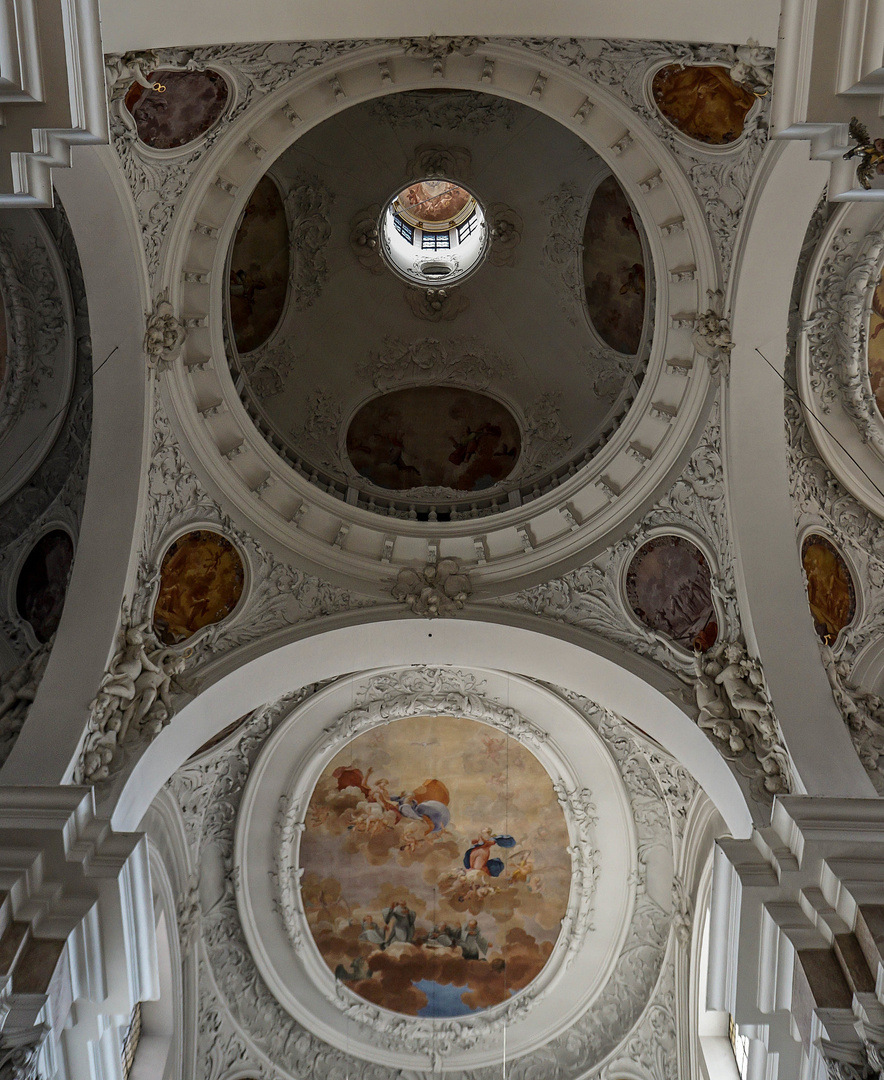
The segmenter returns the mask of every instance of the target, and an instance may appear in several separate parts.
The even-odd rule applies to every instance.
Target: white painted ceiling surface
[[[290,5],[264,0],[243,4],[230,0],[213,0],[209,20],[204,6],[161,0],[149,5],[132,0],[106,0],[101,5],[103,47],[107,53],[167,46],[282,40],[449,35],[587,36],[600,38],[617,37],[650,40],[744,42],[751,36],[768,46],[776,45],[780,7],[777,0],[665,0],[651,5],[638,0],[556,0],[542,5],[528,0],[453,0],[443,6],[428,0],[374,0],[360,4],[309,0]]]

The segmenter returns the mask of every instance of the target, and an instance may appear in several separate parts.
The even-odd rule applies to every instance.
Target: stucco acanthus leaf
[[[257,399],[262,399],[273,396],[283,391],[288,377],[297,361],[295,353],[287,342],[269,342],[248,353],[239,355],[240,369]]]
[[[49,658],[54,638],[39,646],[24,662],[0,675],[0,766],[5,761],[12,749],[24,723],[31,705],[34,700]]]
[[[405,604],[413,613],[429,618],[453,615],[465,606],[472,592],[469,571],[462,568],[458,559],[447,558],[435,563],[429,563],[419,569],[407,567],[401,569],[390,587],[390,593],[395,601]]]
[[[382,274],[385,268],[380,252],[379,227],[381,208],[379,204],[375,203],[361,210],[351,219],[349,239],[350,246],[360,264],[374,274]]]
[[[625,380],[632,375],[637,366],[637,358],[625,356],[608,349],[602,348],[590,343],[584,349],[579,359],[580,365],[591,379],[591,389],[595,395],[613,402],[621,391]]]
[[[328,275],[328,266],[323,251],[331,235],[330,215],[334,200],[333,194],[317,177],[300,172],[289,180],[284,202],[289,231],[292,263],[290,275],[291,305],[296,311],[304,310],[317,301]]]
[[[169,292],[166,288],[155,297],[152,311],[145,314],[146,326],[143,346],[149,369],[161,369],[178,357],[186,339],[186,330],[176,316],[169,298]]]
[[[174,711],[172,692],[184,688],[173,680],[184,671],[185,658],[175,650],[163,646],[152,632],[149,622],[122,629],[120,646],[100,684],[96,697],[91,703],[87,733],[78,767],[78,782],[93,784],[104,780],[120,765],[123,747],[142,739],[151,740],[170,722]]]
[[[6,316],[6,369],[3,388],[3,402],[0,411],[0,441],[4,438],[24,412],[41,407],[37,399],[40,381],[53,375],[53,358],[64,336],[65,316],[60,285],[45,246],[35,235],[19,236],[13,229],[0,229],[0,285]]]
[[[880,794],[884,794],[884,701],[877,695],[853,686],[850,680],[851,666],[848,661],[837,659],[828,643],[820,642],[820,651],[834,698],[849,731],[858,756]]]
[[[470,307],[470,300],[460,287],[422,289],[406,286],[403,294],[407,305],[413,315],[420,320],[432,322],[453,321],[457,316]]]
[[[452,383],[477,390],[484,390],[495,380],[505,381],[511,372],[511,364],[505,357],[475,339],[453,339],[444,341],[432,338],[406,340],[387,336],[383,341],[381,349],[369,353],[368,358],[357,367],[358,376],[370,380],[375,389],[382,391],[403,385],[426,383]]]
[[[437,96],[418,91],[398,93],[376,99],[371,106],[372,114],[385,120],[392,127],[420,127],[478,135],[495,126],[512,127],[515,120],[515,111],[511,103],[503,98],[479,94],[470,91],[452,92]]]
[[[437,60],[456,53],[466,57],[473,54],[481,44],[484,39],[479,37],[459,36],[445,36],[431,35],[427,37],[412,37],[399,39],[399,43],[406,55],[415,56],[421,58]]]
[[[485,208],[490,227],[490,247],[488,259],[495,266],[511,266],[515,265],[516,251],[520,243],[524,226],[522,218],[512,207],[504,203],[494,203]]]
[[[566,182],[545,198],[542,203],[547,222],[546,238],[542,252],[542,266],[553,282],[564,285],[565,292],[560,301],[562,311],[574,326],[584,316],[585,296],[582,274],[582,232],[585,197],[578,192],[574,184]]]
[[[319,386],[315,386],[304,396],[304,422],[292,429],[292,435],[306,443],[308,450],[315,458],[318,464],[344,472],[339,449],[343,418],[340,402]]]
[[[837,402],[841,405],[854,422],[863,440],[884,451],[884,431],[871,386],[866,355],[865,308],[868,289],[877,278],[884,239],[880,232],[870,233],[861,238],[854,238],[850,229],[842,229],[834,239],[815,286],[813,312],[803,328],[807,335],[811,386],[819,397],[821,408],[828,413]]]
[[[18,1029],[15,1024],[14,1000],[2,1002],[8,1018],[11,1010],[13,1014],[5,1023],[0,1035],[0,1076],[6,1080],[40,1080],[40,1055],[45,1042],[51,1031],[51,1026],[46,1022]]]
[[[199,877],[197,873],[189,877],[184,890],[178,901],[176,908],[176,919],[182,956],[186,957],[192,952],[199,937],[201,913],[199,891]]]
[[[721,312],[720,308],[723,297],[720,290],[708,290],[710,307],[704,312],[697,315],[691,337],[693,347],[697,353],[708,360],[712,373],[715,377],[722,371],[727,376],[730,354],[734,347],[729,321]]]
[[[455,180],[468,181],[471,175],[472,157],[471,151],[466,147],[458,146],[446,146],[431,144],[423,144],[416,147],[407,165],[407,174],[410,180],[419,180],[436,177]]]
[[[561,392],[544,392],[525,408],[526,427],[521,466],[519,473],[523,479],[552,466],[566,455],[572,445],[572,435],[564,429],[560,417]]]

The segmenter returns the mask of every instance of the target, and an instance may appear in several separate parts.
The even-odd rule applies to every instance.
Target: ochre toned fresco
[[[437,224],[453,220],[464,208],[472,197],[466,190],[447,180],[428,180],[412,185],[401,192],[398,197],[400,203],[416,221]]]
[[[870,318],[867,357],[871,386],[879,412],[884,413],[884,270],[882,270],[881,277],[872,297],[872,312]]]
[[[639,350],[644,319],[645,303],[645,275],[642,245],[629,202],[616,180],[609,176],[600,183],[594,194],[588,210],[584,231],[583,267],[585,291],[590,318],[597,332],[612,349],[631,355]]]
[[[733,142],[742,134],[746,117],[756,100],[754,94],[731,79],[729,69],[721,66],[685,66],[673,64],[662,68],[655,75],[652,84],[653,99],[665,118],[686,136],[707,144],[724,145]]]
[[[229,298],[232,329],[237,349],[241,353],[248,353],[264,343],[276,327],[282,315],[286,299],[290,269],[289,235],[284,205],[278,187],[269,176],[264,176],[255,187],[234,240],[230,263]]]
[[[806,538],[802,546],[802,562],[807,581],[808,599],[816,632],[825,643],[833,643],[839,632],[851,622],[856,610],[855,590],[851,574],[843,558],[829,540],[819,534],[812,534]]]
[[[22,618],[29,622],[38,641],[42,643],[47,642],[56,632],[61,618],[74,555],[73,541],[65,531],[57,529],[47,533],[38,540],[24,561],[16,585],[16,607]]]
[[[398,390],[371,400],[358,411],[347,431],[347,454],[358,473],[385,489],[400,490],[426,486],[441,486],[463,491],[478,491],[503,480],[514,468],[521,446],[518,426],[514,418],[500,402],[484,394],[448,387],[431,386]]]
[[[183,146],[199,137],[211,128],[223,114],[229,94],[227,82],[220,73],[209,70],[203,72],[158,70],[147,77],[151,82],[166,87],[163,91],[148,89],[135,82],[126,95],[125,104],[135,122],[139,140],[156,149],[173,149]]]
[[[714,611],[708,563],[696,546],[680,536],[660,536],[646,543],[635,554],[628,569],[626,583],[627,598],[634,612],[650,629],[664,633],[674,641],[690,649],[703,652],[711,648],[719,635]]]
[[[300,852],[302,902],[313,938],[327,966],[353,992],[376,1005],[411,1016],[453,1017],[490,1008],[527,986],[541,972],[555,944],[568,903],[571,876],[568,830],[549,777],[538,761],[517,742],[494,728],[463,718],[433,716],[403,719],[355,738],[325,769],[311,797]]]
[[[207,625],[218,622],[232,612],[241,598],[244,584],[244,572],[241,558],[232,544],[217,533],[207,530],[196,530],[183,535],[171,545],[162,561],[159,591],[154,609],[153,626],[159,640],[166,645],[179,644]]]

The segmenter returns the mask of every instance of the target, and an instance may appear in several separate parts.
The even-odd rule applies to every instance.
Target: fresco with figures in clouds
[[[599,184],[590,202],[584,229],[583,248],[583,271],[587,305],[592,324],[605,343],[619,352],[630,355],[637,353],[640,346],[645,312],[645,273],[643,248],[631,207],[621,187],[610,175]]]
[[[153,626],[159,640],[167,645],[180,644],[204,627],[220,621],[232,613],[242,596],[245,578],[243,562],[235,547],[225,538],[210,530],[193,530],[173,541],[163,558],[160,573],[160,584],[153,615]]]
[[[868,336],[867,357],[871,387],[879,412],[884,414],[884,270],[882,270],[879,281],[873,293]]]
[[[402,719],[356,737],[326,766],[312,794],[300,847],[301,899],[313,939],[330,971],[355,994],[376,1005],[405,1015],[437,1018],[463,1016],[496,1006],[531,984],[552,954],[568,904],[571,880],[568,829],[549,776],[536,758],[517,741],[492,727],[468,719],[444,716]]]
[[[427,486],[445,487],[461,491],[478,491],[492,486],[508,476],[517,461],[521,446],[519,426],[504,404],[487,395],[451,386],[408,387],[370,400],[355,415],[347,431],[347,453],[355,471],[381,488],[400,490]]]
[[[743,133],[746,117],[756,101],[755,95],[743,85],[734,82],[728,68],[715,65],[691,65],[671,64],[660,69],[654,77],[652,84],[652,96],[661,113],[671,124],[688,137],[710,145],[724,145],[734,142]]]
[[[827,538],[818,534],[812,534],[806,537],[802,545],[802,564],[805,574],[809,605],[817,634],[827,644],[833,644],[839,633],[853,620],[856,610],[856,597],[852,576],[843,557]]]

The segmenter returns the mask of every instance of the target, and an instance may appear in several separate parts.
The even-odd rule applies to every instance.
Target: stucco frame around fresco
[[[435,683],[407,670],[371,673],[321,691],[284,719],[257,760],[244,794],[237,827],[235,854],[237,897],[244,932],[263,978],[285,1009],[321,1039],[345,1039],[353,1053],[379,1064],[403,1068],[414,1053],[425,1055],[429,1065],[442,1053],[448,1067],[473,1068],[499,1060],[505,1029],[508,1054],[519,1056],[564,1031],[589,1009],[613,972],[635,908],[634,825],[622,779],[604,742],[574,709],[552,692],[525,680],[486,671],[457,670],[440,673]],[[548,964],[530,986],[501,1005],[457,1020],[428,1020],[401,1016],[361,1000],[336,981],[313,941],[299,893],[299,844],[310,795],[323,769],[349,739],[405,716],[459,715],[489,725],[522,743],[548,771],[570,832],[572,866],[571,894],[562,929]],[[604,894],[605,905],[593,902]]]

